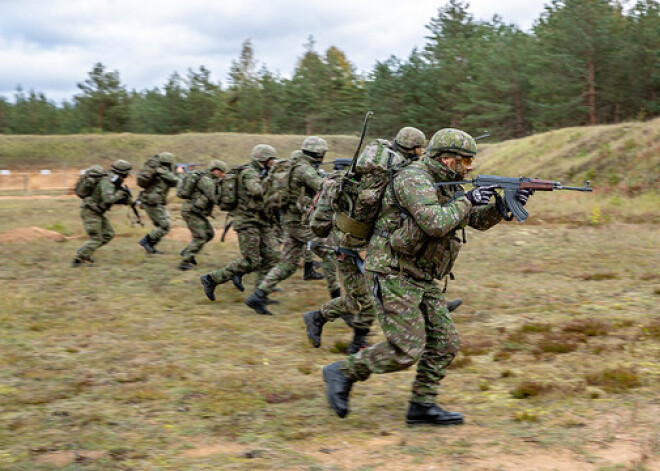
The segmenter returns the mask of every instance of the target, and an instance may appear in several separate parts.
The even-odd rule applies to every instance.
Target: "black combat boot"
[[[353,354],[357,353],[361,350],[370,346],[367,342],[366,338],[369,333],[369,329],[362,329],[354,328],[354,336],[351,342],[348,346],[347,351],[348,354]]]
[[[182,270],[180,271],[185,271],[190,270],[195,268],[195,265],[191,262],[180,261],[182,262],[178,265],[178,269]]]
[[[256,289],[245,301],[246,305],[247,305],[253,309],[259,314],[264,315],[272,315],[272,313],[268,310],[266,306],[268,301],[267,295],[264,291],[260,289]]]
[[[195,257],[196,256],[192,256],[190,260],[190,263],[196,266],[197,265],[197,261]]]
[[[76,256],[72,262],[72,267],[79,267],[84,265],[84,261],[83,259]]]
[[[447,307],[449,312],[452,312],[458,308],[462,303],[462,299],[458,298],[457,299],[447,302]]]
[[[305,281],[314,280],[319,280],[324,278],[324,275],[315,271],[314,266],[314,262],[305,262],[304,267],[304,273],[303,278]]]
[[[235,287],[241,292],[244,292],[245,289],[242,283],[242,280],[243,274],[237,274],[232,277],[232,282]]]
[[[215,302],[215,296],[214,291],[217,284],[213,279],[210,274],[205,274],[200,277],[200,280],[203,286],[204,292],[208,299]]]
[[[149,236],[147,235],[138,241],[139,245],[140,245],[144,248],[147,253],[151,254],[155,253],[155,250],[151,243]]]
[[[460,413],[454,412],[446,411],[439,406],[433,403],[420,403],[411,401],[409,407],[406,418],[406,422],[411,425],[425,424],[442,426],[449,425],[458,425],[464,422],[463,417]]]
[[[315,348],[319,348],[321,345],[321,338],[323,326],[327,321],[322,315],[320,310],[316,310],[305,313],[303,317],[306,327],[306,331],[309,341]]]
[[[332,299],[337,298],[341,296],[341,289],[339,288],[332,290],[330,294]]]
[[[323,378],[327,385],[327,398],[330,405],[339,417],[343,418],[349,413],[348,403],[349,395],[352,388],[353,382],[345,376],[341,370],[342,362],[338,361],[323,367]]]

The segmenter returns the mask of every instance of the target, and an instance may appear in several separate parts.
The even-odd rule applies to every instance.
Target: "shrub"
[[[518,399],[522,399],[530,397],[537,396],[546,392],[552,389],[549,385],[545,385],[535,381],[527,380],[518,385],[517,387],[510,391],[510,393],[514,398]]]

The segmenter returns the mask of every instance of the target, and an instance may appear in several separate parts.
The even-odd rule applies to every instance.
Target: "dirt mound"
[[[66,236],[54,231],[35,226],[15,229],[0,234],[0,243],[16,243],[29,242],[42,239],[47,239],[60,242],[66,240]]]
[[[172,227],[170,232],[165,238],[180,242],[184,242],[189,243],[192,239],[190,231],[185,227],[175,226],[177,227]],[[237,241],[237,236],[236,232],[232,228],[227,233],[225,239],[226,243],[227,242]],[[216,233],[213,241],[219,241],[225,228],[215,228]]]

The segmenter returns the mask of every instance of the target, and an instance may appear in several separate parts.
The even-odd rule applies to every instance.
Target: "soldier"
[[[192,240],[181,252],[182,259],[178,268],[183,271],[193,269],[197,264],[195,256],[201,251],[205,244],[213,239],[215,232],[208,218],[212,212],[217,200],[217,187],[219,180],[223,178],[228,170],[227,164],[219,160],[212,160],[205,171],[191,176],[193,186],[188,197],[182,206],[181,214],[192,235]]]
[[[154,225],[154,229],[137,242],[150,254],[162,254],[163,252],[155,248],[162,238],[170,232],[171,227],[170,216],[165,207],[167,200],[167,196],[170,188],[178,186],[177,185],[181,178],[174,172],[174,155],[168,152],[163,152],[157,155],[157,166],[155,167],[153,176],[150,182],[143,191],[140,197],[141,205],[151,220]]]
[[[317,168],[322,161],[328,148],[326,141],[318,136],[309,136],[303,140],[301,150],[294,151],[291,157],[293,162],[289,182],[289,191],[293,192],[291,200],[281,216],[281,220],[284,231],[284,238],[281,261],[270,270],[252,294],[244,301],[259,314],[272,314],[266,307],[268,303],[267,295],[273,291],[278,283],[290,277],[296,270],[307,244],[314,237],[309,227],[301,224],[306,199],[310,203],[322,186],[323,179],[319,174]],[[304,265],[306,273],[314,266],[309,262]]]
[[[233,219],[234,228],[237,232],[242,258],[233,261],[215,272],[203,275],[200,278],[205,294],[211,301],[215,300],[214,290],[217,285],[231,280],[236,288],[243,292],[242,276],[257,270],[256,286],[268,271],[277,263],[279,256],[276,246],[276,242],[269,227],[268,221],[263,212],[264,208],[263,193],[264,195],[263,181],[277,156],[274,148],[264,144],[259,144],[253,148],[251,155],[251,162],[240,170],[237,177],[237,190],[238,200],[236,208],[231,212]]]
[[[321,201],[319,211],[314,214],[315,218],[333,222],[330,240],[336,240],[339,245],[338,249],[341,253],[337,257],[338,271],[344,291],[342,296],[331,300],[325,304],[318,310],[308,312],[303,315],[307,334],[310,341],[315,348],[319,348],[321,344],[322,329],[326,322],[331,322],[338,318],[342,317],[354,331],[354,335],[348,347],[348,353],[353,354],[368,346],[367,337],[376,314],[372,294],[369,292],[357,252],[341,245],[342,238],[337,234],[340,230],[337,226],[336,219],[332,217],[333,211],[327,201]],[[394,141],[393,151],[397,153],[398,161],[404,162],[416,160],[423,151],[426,140],[424,133],[419,129],[412,127],[403,127],[397,134]],[[371,152],[367,147],[365,153]],[[324,196],[329,194],[325,191]]]
[[[113,228],[105,214],[113,204],[122,204],[129,205],[132,203],[129,189],[122,185],[125,179],[129,175],[132,165],[124,160],[117,160],[112,164],[109,172],[103,173],[102,167],[96,165],[89,170],[95,170],[102,175],[93,189],[81,202],[81,218],[89,239],[77,250],[76,255],[72,263],[72,267],[79,267],[86,263],[93,263],[92,253],[113,239],[115,235]]]
[[[496,204],[488,203],[495,191],[493,187],[475,188],[465,193],[459,186],[433,188],[436,182],[461,181],[472,168],[472,161],[477,151],[476,141],[465,132],[447,127],[434,134],[423,158],[405,167],[393,177],[392,192],[386,192],[373,236],[367,250],[367,268],[369,284],[376,296],[379,320],[386,340],[323,368],[323,377],[327,385],[327,399],[338,416],[345,417],[348,412],[348,397],[354,381],[365,381],[373,373],[387,373],[402,370],[418,363],[406,420],[410,424],[452,425],[464,423],[460,413],[446,411],[434,403],[438,388],[447,368],[459,350],[459,337],[448,311],[442,290],[435,281],[449,275],[460,248],[466,226],[486,230],[501,221],[501,199],[496,197]],[[530,191],[520,189],[515,197],[523,204],[527,202]]]

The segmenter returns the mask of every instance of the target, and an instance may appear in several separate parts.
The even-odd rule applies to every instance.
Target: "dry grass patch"
[[[562,354],[574,352],[578,349],[579,343],[585,341],[586,338],[582,335],[578,334],[571,334],[548,332],[537,342],[534,351],[535,354],[546,353],[551,353]]]
[[[590,337],[595,336],[606,336],[612,328],[612,325],[608,322],[602,320],[591,318],[586,318],[584,319],[576,319],[564,324],[561,328],[562,332],[576,333],[585,335]]]
[[[608,392],[617,393],[627,392],[630,389],[639,387],[643,384],[638,374],[634,369],[626,367],[617,367],[619,368],[605,369],[599,372],[590,373],[585,376],[587,383],[592,386],[597,386]]]
[[[553,326],[547,323],[525,323],[519,328],[520,332],[527,333],[543,333],[552,331]]]
[[[541,383],[537,381],[525,380],[510,391],[511,396],[517,399],[524,399],[541,395],[549,392],[554,389],[553,385]]]

